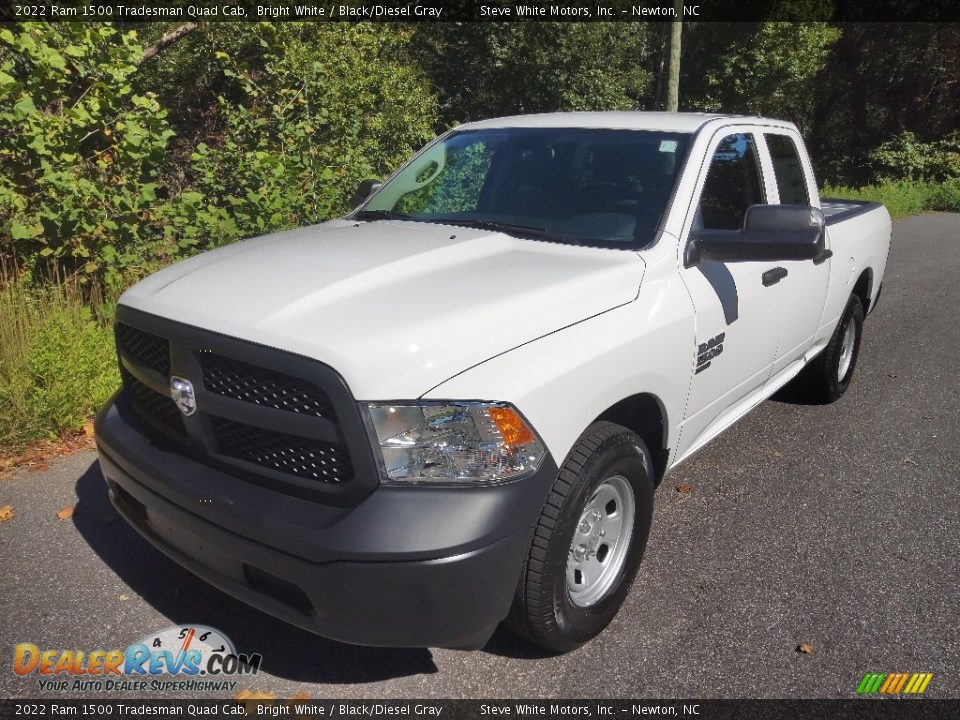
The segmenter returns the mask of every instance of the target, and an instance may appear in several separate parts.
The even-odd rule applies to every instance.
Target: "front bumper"
[[[164,553],[211,584],[264,611],[323,636],[354,644],[413,647],[477,647],[483,645],[509,610],[532,529],[557,470],[549,455],[535,476],[496,487],[466,488],[380,487],[353,507],[337,507],[285,494],[197,462],[144,428],[121,390],[102,411],[95,422],[98,452],[112,503],[131,525]]]

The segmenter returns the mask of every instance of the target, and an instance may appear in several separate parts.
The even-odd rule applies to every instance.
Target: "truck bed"
[[[866,201],[832,198],[821,198],[821,208],[826,220],[827,225],[832,225],[843,221],[882,206],[878,203]]]

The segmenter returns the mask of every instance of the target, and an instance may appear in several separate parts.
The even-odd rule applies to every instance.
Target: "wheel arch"
[[[660,398],[650,393],[637,393],[620,400],[606,409],[595,418],[593,422],[604,421],[612,422],[624,426],[639,435],[647,445],[653,461],[655,475],[654,482],[658,485],[664,475],[669,455],[668,438],[668,418],[666,409]]]
[[[855,284],[853,289],[852,294],[858,296],[861,301],[865,317],[869,311],[872,296],[873,280],[873,269],[869,267],[862,271]]]

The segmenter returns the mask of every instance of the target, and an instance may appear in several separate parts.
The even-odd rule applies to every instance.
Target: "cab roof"
[[[778,124],[789,125],[780,121],[773,121],[760,118],[725,114],[681,112],[629,111],[612,111],[608,112],[565,112],[507,116],[463,124],[455,129],[522,128],[593,128],[647,130],[670,132],[693,133],[706,123],[718,119],[755,121],[765,125]]]

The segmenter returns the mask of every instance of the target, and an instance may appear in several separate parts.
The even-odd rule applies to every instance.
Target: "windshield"
[[[683,160],[690,136],[685,134],[644,131],[579,128],[504,128],[455,132],[426,149],[390,180],[355,214],[358,219],[392,218],[456,224],[495,229],[520,236],[632,246],[648,244],[653,238]]]

